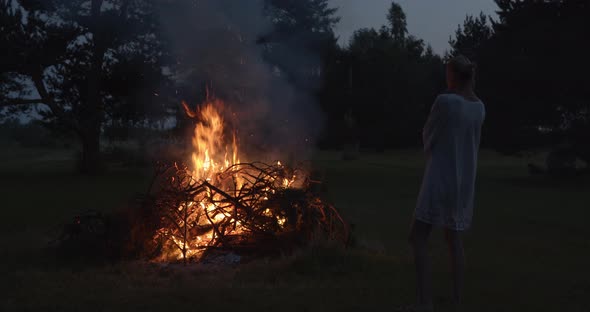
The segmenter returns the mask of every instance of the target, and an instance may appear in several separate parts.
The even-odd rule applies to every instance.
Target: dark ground
[[[154,310],[279,311],[389,311],[395,306],[413,302],[413,268],[406,238],[422,172],[423,159],[419,151],[399,151],[378,155],[365,155],[358,161],[342,162],[337,153],[320,153],[315,160],[317,167],[325,170],[330,196],[348,220],[356,225],[357,248],[345,250],[327,246],[317,246],[280,259],[262,260],[232,268],[207,267],[194,265],[187,268],[135,262],[95,265],[80,263],[64,264],[42,250],[57,227],[79,212],[87,209],[112,210],[145,189],[149,174],[143,170],[114,168],[106,176],[93,178],[69,174],[72,162],[67,152],[15,149],[8,148],[0,151],[1,235],[1,311],[150,311]],[[590,311],[590,269],[590,230],[588,226],[590,186],[588,181],[566,182],[528,176],[525,159],[503,157],[485,151],[481,157],[474,228],[466,235],[467,274],[466,311]],[[432,240],[433,274],[438,312],[449,310],[450,286],[447,257],[442,232],[437,230]]]

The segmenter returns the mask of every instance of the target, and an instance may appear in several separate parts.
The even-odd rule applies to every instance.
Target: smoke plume
[[[272,24],[264,12],[264,0],[196,0],[194,1],[169,1],[169,5],[162,11],[161,21],[170,43],[177,67],[177,82],[186,87],[180,96],[194,106],[199,100],[203,101],[204,85],[208,85],[212,94],[226,102],[233,113],[242,149],[247,149],[248,156],[254,152],[256,157],[276,157],[301,159],[310,151],[320,129],[321,119],[318,107],[309,91],[298,89],[287,81],[284,74],[277,68],[267,63],[263,58],[264,45],[257,44],[257,39],[272,32]],[[298,54],[297,57],[315,57],[311,55]]]

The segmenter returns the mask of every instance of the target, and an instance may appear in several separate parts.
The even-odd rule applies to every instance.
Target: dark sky
[[[435,52],[441,54],[448,49],[448,41],[449,37],[465,19],[466,14],[478,15],[481,11],[488,15],[494,15],[497,8],[493,0],[396,0],[406,12],[409,32],[431,44]],[[339,7],[339,14],[342,18],[340,24],[336,27],[336,32],[340,39],[341,44],[347,44],[354,30],[364,27],[373,27],[378,28],[386,23],[386,17],[387,11],[391,4],[392,0],[330,0],[333,7]]]

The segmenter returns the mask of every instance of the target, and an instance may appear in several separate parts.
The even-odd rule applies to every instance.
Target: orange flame
[[[194,181],[206,181],[228,193],[240,189],[245,183],[237,173],[233,178],[232,185],[228,186],[218,179],[219,174],[236,165],[240,164],[240,160],[236,132],[231,129],[226,129],[222,113],[225,109],[223,101],[218,99],[210,99],[207,95],[207,101],[196,110],[192,110],[185,101],[181,103],[187,115],[197,121],[192,139],[193,151],[191,157],[192,162],[191,175]],[[191,224],[196,224],[204,228],[209,225],[216,225],[228,220],[234,222],[231,212],[231,208],[220,208],[214,202],[218,201],[218,194],[214,194],[209,190],[206,194],[200,195],[191,201],[183,203],[178,207],[175,215],[179,216],[176,227],[160,229],[157,234],[168,238],[169,244],[157,261],[180,260],[184,258],[199,258],[202,253],[203,247],[210,246],[215,243],[215,233],[213,229],[206,232],[193,235],[188,239],[181,238],[188,232],[180,230]],[[291,179],[282,177],[276,181],[284,188],[291,188],[297,177],[293,175]],[[245,232],[238,220],[235,227],[231,230],[233,234],[240,234]],[[286,221],[285,217],[276,216],[277,223],[282,227]],[[279,160],[277,167],[284,167]],[[272,217],[271,211],[267,210],[268,216]],[[263,198],[268,201],[268,196]],[[271,190],[264,190],[265,193]]]
[[[199,121],[195,128],[192,142],[194,149],[192,156],[193,170],[193,175],[195,179],[211,180],[214,174],[224,170],[235,164],[239,163],[237,143],[235,133],[232,133],[232,144],[226,144],[227,141],[225,137],[224,120],[219,110],[223,108],[223,102],[217,99],[209,101],[196,112],[191,111],[185,103],[183,103],[185,110],[190,117],[199,119]]]

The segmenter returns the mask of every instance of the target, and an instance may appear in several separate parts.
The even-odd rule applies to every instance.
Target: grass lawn
[[[413,267],[406,239],[423,169],[423,159],[419,151],[394,151],[377,155],[365,155],[355,161],[340,161],[337,153],[320,153],[314,161],[325,173],[330,198],[348,220],[356,225],[355,234],[362,247],[346,250],[324,246],[313,247],[291,256],[273,260],[266,259],[234,267],[207,267],[194,265],[187,268],[135,262],[116,263],[108,265],[63,264],[42,251],[55,228],[79,212],[91,209],[108,211],[124,204],[147,186],[149,172],[136,169],[113,169],[103,177],[83,177],[71,173],[72,160],[66,152],[3,148],[0,152],[1,236],[0,245],[1,273],[0,311],[177,311],[332,311],[391,311],[394,306],[412,303],[414,291]],[[525,159],[503,157],[487,151],[480,158],[474,228],[466,234],[467,277],[466,284],[466,311],[590,311],[590,229],[588,225],[590,190],[590,181],[564,182],[528,176]],[[431,243],[436,311],[450,311],[450,275],[442,231],[436,230]]]

